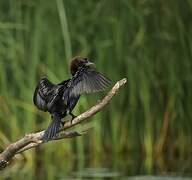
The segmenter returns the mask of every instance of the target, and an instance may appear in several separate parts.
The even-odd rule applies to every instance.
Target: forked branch
[[[68,129],[82,122],[95,114],[100,111],[109,103],[112,98],[118,91],[127,81],[126,78],[124,78],[116,83],[106,96],[95,105],[88,110],[73,119],[72,124],[71,121],[66,122],[62,128],[61,127],[60,132],[56,138],[55,138],[51,140],[55,140],[69,138],[80,136],[86,133],[89,129],[85,129],[85,130],[81,132],[71,131],[66,131],[66,129]],[[0,155],[0,170],[4,169],[12,158],[17,154],[27,150],[35,147],[38,146],[43,143],[42,139],[44,132],[45,131],[39,131],[41,132],[31,133],[26,135],[22,138],[17,141],[16,142],[9,145],[7,147]]]

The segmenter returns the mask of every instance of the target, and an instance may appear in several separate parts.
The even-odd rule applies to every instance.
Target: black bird
[[[102,91],[110,84],[110,79],[109,79],[94,68],[94,64],[86,58],[79,57],[75,57],[71,62],[70,66],[70,70],[72,77],[69,79],[62,82],[58,84],[54,84],[44,77],[40,80],[34,92],[33,101],[37,108],[43,111],[48,111],[51,115],[52,120],[49,126],[45,132],[43,138],[44,141],[47,141],[53,138],[57,134],[62,123],[61,119],[68,115],[68,114],[72,116],[72,120],[75,116],[72,112],[79,99],[81,94]]]

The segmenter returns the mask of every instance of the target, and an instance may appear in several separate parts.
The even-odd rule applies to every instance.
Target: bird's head
[[[88,66],[86,67],[90,67],[94,66],[94,63],[90,62],[88,58],[80,57],[76,57],[72,59],[70,66],[70,71],[73,76],[80,68],[84,67]]]

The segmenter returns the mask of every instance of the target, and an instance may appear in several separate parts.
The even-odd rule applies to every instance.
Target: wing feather
[[[54,103],[57,98],[58,94],[58,89],[56,85],[52,83],[45,77],[43,77],[39,82],[36,88],[34,93],[33,100],[34,104],[41,110],[46,111],[51,108],[52,104]]]
[[[106,87],[110,85],[111,82],[109,78],[92,68],[83,68],[85,69],[81,69],[74,77],[73,76],[69,84],[69,87],[67,91],[65,91],[63,98],[63,99],[67,101],[67,99],[73,96],[78,96],[84,93],[89,93],[103,91]]]

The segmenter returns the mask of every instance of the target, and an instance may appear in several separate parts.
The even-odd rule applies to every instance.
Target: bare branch
[[[91,127],[92,128],[87,128],[87,129],[80,131],[82,132],[72,131],[62,132],[57,135],[58,136],[52,139],[53,140],[58,140],[63,139],[76,137],[81,136],[85,134],[91,129],[93,128]],[[40,140],[36,142],[33,142],[27,145],[18,151],[17,152],[16,154],[18,154],[25,151],[29,149],[31,149],[41,144],[42,143],[44,142],[41,140]],[[36,134],[34,135],[38,137],[38,135]]]
[[[95,114],[100,111],[109,103],[112,98],[118,91],[127,81],[126,78],[124,78],[116,83],[106,96],[95,105],[85,112],[73,119],[72,124],[71,121],[66,122],[62,128],[60,129],[60,133],[58,134],[56,138],[55,138],[51,140],[56,140],[74,137],[80,136],[86,133],[90,128],[87,129],[81,132],[71,131],[62,131],[68,129],[82,122]],[[0,155],[0,170],[4,169],[7,165],[10,160],[17,154],[27,150],[35,147],[38,146],[43,143],[42,138],[44,134],[44,131],[40,131],[40,132],[28,134],[26,135],[22,138],[14,143],[10,144]]]

